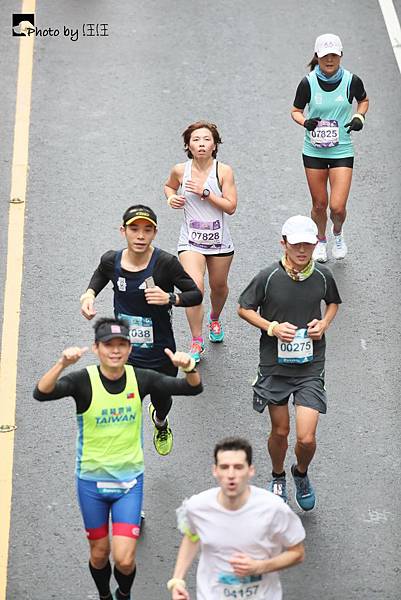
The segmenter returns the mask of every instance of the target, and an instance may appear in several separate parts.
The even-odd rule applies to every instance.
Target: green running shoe
[[[190,356],[194,359],[196,363],[199,363],[202,355],[204,351],[204,343],[197,340],[192,340],[191,345],[190,351],[189,352]]]
[[[209,320],[208,324],[209,332],[209,340],[213,343],[218,343],[223,342],[224,338],[224,331],[221,322],[218,320],[212,320],[209,314]]]
[[[155,409],[151,402],[149,403],[148,410],[152,421],[154,425],[153,441],[155,449],[159,455],[164,456],[168,455],[171,451],[173,447],[173,434],[169,426],[168,418],[166,419],[166,423],[163,428],[159,428],[155,425],[154,418]]]

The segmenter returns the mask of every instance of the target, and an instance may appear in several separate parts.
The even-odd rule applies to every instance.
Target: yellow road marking
[[[0,425],[13,425],[15,421],[16,389],[21,290],[23,265],[23,246],[25,205],[28,169],[28,155],[34,36],[19,37],[19,56],[12,170],[11,181],[11,200],[9,212],[6,278],[5,284],[0,373]],[[0,600],[5,600],[6,596],[8,554],[12,489],[14,431],[7,433],[0,432]],[[23,0],[21,13],[35,13],[35,0]],[[10,43],[15,41],[10,32]]]

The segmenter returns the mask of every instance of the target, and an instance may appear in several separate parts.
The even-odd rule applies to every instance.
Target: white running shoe
[[[328,259],[327,252],[327,241],[318,241],[318,242],[313,252],[312,259],[320,263],[326,263]]]
[[[332,249],[332,256],[337,260],[344,259],[347,253],[347,246],[344,239],[343,230],[341,233],[337,235],[333,232],[334,238],[334,243]]]

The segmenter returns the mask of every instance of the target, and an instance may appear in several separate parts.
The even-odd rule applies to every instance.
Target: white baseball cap
[[[333,34],[324,34],[319,36],[318,36],[315,42],[315,52],[320,59],[330,53],[340,55],[341,57],[343,48],[342,43],[340,39],[337,35]]]
[[[314,221],[309,217],[298,215],[295,216],[291,217],[284,223],[282,229],[282,236],[285,236],[289,244],[306,243],[317,244],[318,229]]]

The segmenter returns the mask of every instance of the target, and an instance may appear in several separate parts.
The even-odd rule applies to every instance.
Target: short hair
[[[133,210],[144,210],[146,211],[154,214],[154,212],[152,208],[146,205],[142,204],[135,204],[137,205],[132,205],[126,209],[122,217],[122,223],[124,224],[127,218],[127,215]],[[126,225],[123,226],[126,227]]]
[[[228,451],[236,451],[243,450],[246,455],[246,459],[249,466],[252,464],[252,447],[246,439],[238,437],[228,437],[217,443],[214,449],[214,461],[217,466],[217,458],[219,452]]]
[[[221,137],[215,124],[206,121],[200,120],[189,125],[183,133],[182,135],[184,142],[184,149],[187,154],[188,158],[194,158],[189,148],[189,144],[192,132],[196,130],[201,128],[205,128],[209,130],[213,137],[214,142],[216,146],[212,153],[213,158],[216,158],[217,153],[219,144],[223,143]]]
[[[95,344],[97,344],[96,339],[98,329],[103,325],[107,324],[110,325],[117,325],[121,327],[124,327],[129,329],[129,324],[126,320],[118,318],[115,318],[101,317],[94,323],[93,327],[95,334]]]

